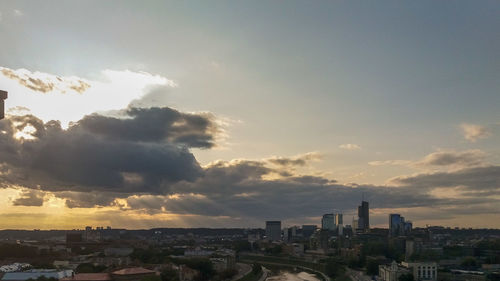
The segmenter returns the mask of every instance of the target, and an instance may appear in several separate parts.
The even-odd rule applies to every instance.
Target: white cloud
[[[369,165],[374,166],[384,166],[388,165],[395,166],[407,166],[414,162],[407,160],[385,160],[383,161],[374,161],[368,162]]]
[[[429,154],[417,161],[405,160],[392,160],[374,161],[368,162],[369,165],[374,166],[405,166],[413,168],[422,168],[426,169],[431,167],[436,168],[441,167],[454,169],[459,168],[481,166],[487,164],[485,161],[486,155],[483,151],[475,149],[475,150],[456,151],[452,150],[437,151]]]
[[[141,98],[153,87],[157,86],[176,87],[176,83],[164,77],[144,72],[105,70],[101,71],[98,79],[92,80],[74,76],[65,77],[43,72],[20,69],[15,70],[0,67],[0,86],[9,92],[9,97],[6,101],[6,111],[15,110],[15,108],[29,108],[32,113],[46,122],[50,120],[60,120],[63,126],[67,126],[69,122],[80,120],[83,116],[88,114],[126,108],[132,100]]]
[[[23,16],[24,14],[24,12],[20,10],[16,9],[14,9],[13,12],[15,16]]]
[[[347,150],[358,150],[362,148],[359,145],[355,144],[347,143],[349,144],[341,144],[339,147],[339,148]]]
[[[467,123],[462,123],[460,126],[462,130],[463,135],[465,139],[471,142],[475,142],[479,139],[483,139],[489,137],[491,133],[490,133],[486,127],[479,125]]]

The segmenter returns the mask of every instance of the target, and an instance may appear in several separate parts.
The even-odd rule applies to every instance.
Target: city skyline
[[[497,1],[392,3],[324,2],[308,5],[299,1],[242,3],[153,1],[145,3],[126,1],[121,3],[93,1],[77,2],[55,1],[56,10],[43,3],[27,1],[4,1],[0,3],[0,90],[8,91],[4,118],[0,122],[0,229],[72,229],[91,224],[133,229],[164,227],[261,227],[266,220],[279,220],[284,225],[319,225],[323,214],[342,213],[345,225],[358,215],[360,201],[369,201],[369,227],[387,227],[389,214],[403,214],[417,227],[440,225],[453,227],[500,228],[500,103],[497,54],[500,47],[498,34],[500,5]]]

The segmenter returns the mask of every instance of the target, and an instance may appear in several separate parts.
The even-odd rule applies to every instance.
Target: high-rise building
[[[389,236],[394,237],[406,235],[410,233],[412,229],[412,222],[410,221],[405,221],[405,218],[399,214],[390,214],[389,217]]]
[[[340,236],[344,235],[343,234],[343,214],[339,213],[335,213],[337,214],[334,214],[335,222],[337,230],[337,234]]]
[[[338,225],[343,225],[343,215],[340,213],[336,213],[338,214],[334,214],[335,220],[335,224]]]
[[[324,214],[322,218],[321,225],[322,223],[322,229],[325,230],[333,231],[336,229],[335,220],[334,214]]]
[[[293,227],[285,228],[283,230],[283,241],[288,242],[290,242],[297,237],[297,231],[298,227],[296,226],[291,226]]]
[[[398,236],[400,232],[401,218],[400,214],[389,214],[389,235],[393,237],[394,237]]]
[[[315,225],[303,225],[302,228],[302,234],[304,238],[308,238],[316,232],[317,226]]]
[[[281,239],[281,221],[266,221],[266,235],[268,240],[275,241],[280,241]]]
[[[358,206],[358,229],[364,232],[368,231],[370,227],[369,220],[369,203],[363,200],[360,206]]]

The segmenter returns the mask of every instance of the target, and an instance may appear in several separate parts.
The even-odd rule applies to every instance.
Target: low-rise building
[[[426,280],[436,281],[437,279],[437,269],[438,267],[436,262],[402,262],[402,265],[410,270],[413,275],[415,280],[420,281]]]
[[[108,273],[79,273],[81,274],[76,274],[71,277],[61,279],[60,281],[111,281],[112,279],[110,274]]]
[[[73,270],[64,270],[60,271],[53,269],[37,269],[35,270],[31,270],[20,272],[11,272],[5,273],[1,280],[2,281],[25,281],[29,279],[36,279],[43,276],[47,278],[54,278],[59,280],[66,277],[70,277],[74,274]]]
[[[115,271],[111,273],[111,276],[114,281],[140,281],[142,278],[156,275],[156,272],[151,270],[140,267],[136,267],[132,268],[127,268]]]
[[[398,264],[394,261],[389,265],[379,265],[379,276],[382,281],[398,281],[401,275],[410,273],[409,269]]]

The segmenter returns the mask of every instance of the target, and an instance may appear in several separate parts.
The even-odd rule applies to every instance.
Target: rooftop
[[[73,281],[71,280],[78,281],[105,281],[112,280],[112,279],[109,273],[79,273],[81,274],[76,274],[72,277],[64,278],[60,280],[63,281]]]
[[[133,268],[127,268],[116,271],[115,271],[111,274],[118,275],[129,275],[140,274],[155,273],[155,271],[154,271],[140,267],[137,267]]]

